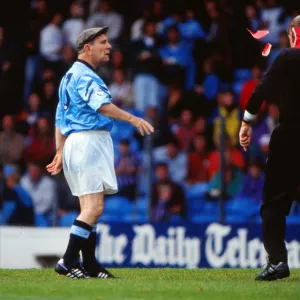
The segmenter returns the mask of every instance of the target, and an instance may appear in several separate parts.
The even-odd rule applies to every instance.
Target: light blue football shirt
[[[97,110],[104,104],[111,103],[111,95],[107,87],[101,78],[96,73],[92,66],[82,60],[77,60],[68,71],[62,79],[59,88],[59,100],[56,113],[55,125],[59,127],[62,134],[66,136],[73,132],[77,132],[91,130],[103,130],[110,131],[113,125],[113,121],[112,119],[101,114]]]

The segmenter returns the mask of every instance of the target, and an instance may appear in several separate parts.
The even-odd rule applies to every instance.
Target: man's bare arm
[[[67,138],[66,136],[62,135],[62,134],[59,127],[57,125],[55,128],[55,136],[56,150],[57,152],[62,151],[63,148],[66,140]]]
[[[135,116],[117,107],[116,105],[110,103],[108,104],[103,104],[98,110],[98,112],[108,117],[116,119],[123,121],[128,122],[134,126],[139,130],[142,135],[147,134],[149,134],[154,131],[154,128],[146,121],[141,118]]]
[[[52,175],[56,175],[61,172],[62,168],[63,168],[62,157],[62,151],[67,137],[61,134],[59,126],[56,126],[55,129],[55,134],[56,150],[56,154],[52,162],[46,166],[47,171]]]

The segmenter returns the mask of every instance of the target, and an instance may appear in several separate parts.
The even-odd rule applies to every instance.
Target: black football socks
[[[63,257],[65,265],[68,267],[70,267],[75,263],[78,261],[79,253],[86,245],[88,242],[90,236],[93,229],[93,227],[83,221],[75,220],[71,228],[70,237],[68,245],[65,253]]]

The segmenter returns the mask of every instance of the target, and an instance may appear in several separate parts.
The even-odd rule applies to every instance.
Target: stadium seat
[[[182,217],[178,215],[172,215],[169,220],[170,223],[180,223],[184,221]]]
[[[241,215],[254,218],[254,217],[259,215],[259,211],[260,207],[258,204],[254,203],[252,199],[248,198],[240,197],[238,197],[228,201],[225,205],[226,214],[231,215]]]
[[[205,214],[208,214],[215,215],[219,213],[219,205],[218,201],[205,201],[203,204],[203,208],[202,212]]]
[[[208,223],[217,222],[218,220],[218,216],[216,213],[215,215],[209,214],[200,214],[202,215],[198,215],[192,216],[191,221],[195,223]]]
[[[124,216],[125,215],[132,214],[134,210],[134,206],[127,198],[119,196],[112,196],[107,199],[104,209],[104,214],[107,215],[116,217],[117,219],[121,221]],[[110,218],[111,220],[114,218]]]
[[[243,86],[245,82],[243,81],[237,81],[233,83],[233,88],[234,94],[238,97],[240,96]]]
[[[51,225],[50,219],[43,215],[39,214],[35,214],[35,226],[38,227],[50,227]]]
[[[203,194],[207,192],[209,188],[209,184],[207,183],[199,183],[189,186],[187,185],[183,188],[185,188],[185,192],[187,199],[194,198],[202,198]]]
[[[0,225],[6,224],[13,213],[16,207],[15,201],[5,201],[7,200],[3,201],[3,205],[1,210],[0,211]]]
[[[245,215],[226,215],[225,218],[226,223],[244,223],[249,222],[249,217]]]
[[[135,203],[134,206],[134,211],[135,211],[139,213],[147,212],[148,210],[148,202],[146,198],[144,197],[141,197],[137,198]]]
[[[300,216],[293,215],[291,216],[286,217],[286,223],[289,224],[300,224]]]
[[[127,214],[129,213],[125,214],[124,214],[121,219],[122,219],[123,222],[126,222],[131,223],[132,222],[134,218],[134,214],[131,213]]]
[[[60,217],[58,224],[59,226],[68,227],[72,226],[75,219],[78,217],[79,213],[80,212],[75,211],[71,211]]]
[[[236,69],[234,73],[235,80],[238,81],[245,81],[252,78],[252,73],[250,69],[242,68],[238,69]]]
[[[120,221],[120,217],[114,214],[106,213],[104,212],[99,219],[99,223],[107,223],[118,222]]]
[[[133,214],[133,218],[132,221],[143,223],[148,222],[149,220],[147,213],[135,213],[137,214]]]

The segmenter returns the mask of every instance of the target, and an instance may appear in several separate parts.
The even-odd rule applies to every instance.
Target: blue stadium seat
[[[195,212],[199,212],[203,211],[203,203],[204,203],[203,199],[197,199],[193,198],[188,200],[188,210],[192,212],[194,211]]]
[[[206,214],[200,214],[202,215],[198,215],[192,216],[191,221],[195,223],[208,223],[217,222],[218,220],[218,215]]]
[[[249,217],[245,215],[226,215],[225,217],[225,221],[228,223],[244,223],[249,222]]]
[[[35,226],[38,227],[49,227],[51,226],[51,222],[49,218],[43,215],[39,214],[35,214]]]
[[[114,126],[111,131],[111,135],[114,140],[116,142],[122,139],[131,139],[133,135],[135,130],[133,126],[130,124],[129,123],[115,120],[114,125]]]
[[[241,215],[254,218],[255,216],[259,216],[259,212],[260,206],[253,201],[252,199],[243,197],[238,197],[231,200],[230,200],[225,204],[226,214],[231,215]]]
[[[137,152],[139,151],[139,147],[140,147],[139,143],[135,138],[131,138],[130,141],[130,150],[133,152]]]
[[[250,69],[242,68],[238,69],[236,69],[234,73],[235,80],[238,81],[245,81],[251,78],[252,78],[252,73]]]
[[[253,220],[256,224],[260,224],[261,226],[262,220],[260,216],[255,216],[253,219]]]
[[[232,88],[232,84],[231,83],[221,82],[220,85],[219,89],[222,90],[231,90]]]
[[[144,197],[140,197],[136,199],[134,210],[138,212],[139,213],[147,212],[148,208],[148,202],[146,198]]]
[[[243,86],[245,82],[243,81],[237,81],[233,83],[233,90],[235,95],[239,97],[241,93]]]
[[[3,200],[3,205],[1,210],[0,211],[0,225],[6,224],[9,219],[13,213],[16,207],[15,201],[9,201],[5,200],[4,202]]]
[[[101,216],[98,221],[100,223],[106,223],[119,222],[120,220],[120,216],[116,215],[112,213],[106,213],[104,212]]]
[[[180,223],[184,221],[182,217],[178,215],[172,215],[169,220],[169,222],[174,223]]]
[[[300,224],[300,216],[298,215],[299,216],[295,215],[291,215],[293,216],[288,216],[286,219],[287,224]]]
[[[132,214],[134,210],[134,206],[127,198],[119,196],[112,196],[108,198],[105,203],[104,212],[106,214],[115,216],[119,218],[122,218],[124,214]]]
[[[130,213],[129,214],[125,214],[122,216],[122,220],[123,222],[127,222],[129,223],[133,222],[134,218],[134,214]]]
[[[149,221],[149,219],[147,213],[135,213],[137,214],[133,214],[133,218],[132,221],[144,223]]]
[[[219,203],[216,201],[205,201],[203,204],[203,208],[202,212],[205,214],[217,215],[219,212]]]
[[[185,192],[187,199],[194,198],[203,198],[203,194],[205,194],[209,189],[209,183],[199,183],[190,186],[186,185],[185,188]]]
[[[60,217],[58,224],[59,226],[68,227],[72,226],[75,219],[78,217],[79,213],[78,211],[71,211]]]

